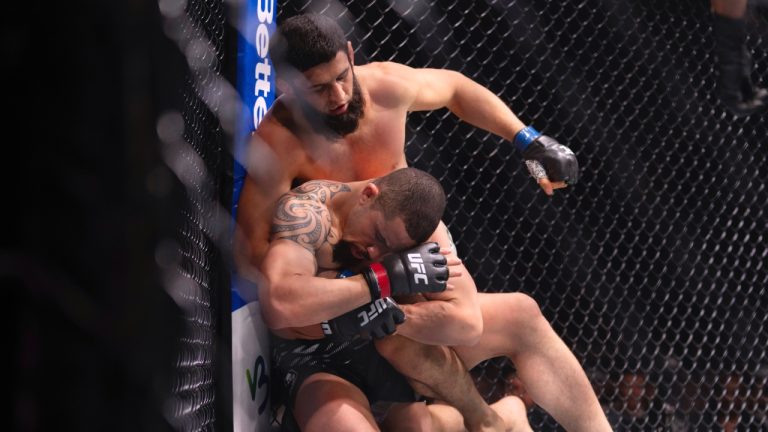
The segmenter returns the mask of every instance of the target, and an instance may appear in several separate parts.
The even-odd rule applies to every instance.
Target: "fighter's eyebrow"
[[[341,73],[340,72],[334,80],[344,79],[348,74],[350,70],[350,67],[346,67]],[[310,88],[314,90],[326,87],[331,84],[331,81],[328,82],[320,83],[312,85],[311,86]]]

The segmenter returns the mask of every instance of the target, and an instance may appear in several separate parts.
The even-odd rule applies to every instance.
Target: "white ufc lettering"
[[[388,307],[385,300],[380,298],[370,304],[369,305],[369,311],[362,311],[357,315],[360,319],[360,327],[364,327],[366,325],[376,317],[383,311]]]
[[[418,253],[411,253],[407,255],[410,263],[423,263],[423,259],[422,259],[420,254]]]
[[[412,253],[407,255],[410,265],[415,271],[413,275],[415,285],[421,283],[428,284],[428,279],[426,275],[426,271],[425,267],[423,263],[423,259],[419,253]]]

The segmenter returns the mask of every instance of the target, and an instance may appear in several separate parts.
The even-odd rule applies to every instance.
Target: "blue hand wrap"
[[[542,134],[531,126],[527,126],[516,134],[513,141],[518,150],[522,152],[527,148],[529,144],[539,137]]]
[[[356,275],[357,274],[352,271],[344,268],[345,269],[340,269],[336,277],[338,279],[345,278]]]

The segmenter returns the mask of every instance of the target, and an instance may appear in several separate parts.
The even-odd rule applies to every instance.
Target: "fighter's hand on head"
[[[536,179],[541,188],[550,196],[555,189],[563,188],[578,181],[579,173],[578,160],[571,149],[561,144],[551,137],[541,134],[533,128],[529,126],[520,131],[515,137],[514,142],[517,148],[521,150],[526,166],[532,177]]]
[[[425,292],[440,292],[445,290],[449,274],[446,256],[440,252],[440,246],[436,243],[432,242],[423,244],[402,252],[390,254],[384,257],[380,263],[375,263],[365,268],[362,272],[371,292],[372,299],[401,295],[406,295]]]
[[[325,337],[334,340],[350,340],[357,336],[369,339],[373,338],[380,339],[394,333],[397,327],[405,321],[405,314],[391,298],[378,299],[333,319],[323,322],[322,327]]]

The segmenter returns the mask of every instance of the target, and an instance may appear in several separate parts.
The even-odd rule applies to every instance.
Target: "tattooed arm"
[[[332,215],[328,208],[329,200],[337,193],[350,191],[345,184],[332,182],[314,181],[305,184],[285,195],[278,201],[272,224],[271,242],[262,266],[262,271],[269,283],[260,284],[259,298],[265,321],[271,329],[301,327],[320,323],[370,302],[370,291],[362,276],[356,276],[344,279],[327,279],[316,276],[318,269],[318,254],[330,252],[331,246],[337,242],[336,233],[332,226]]]

